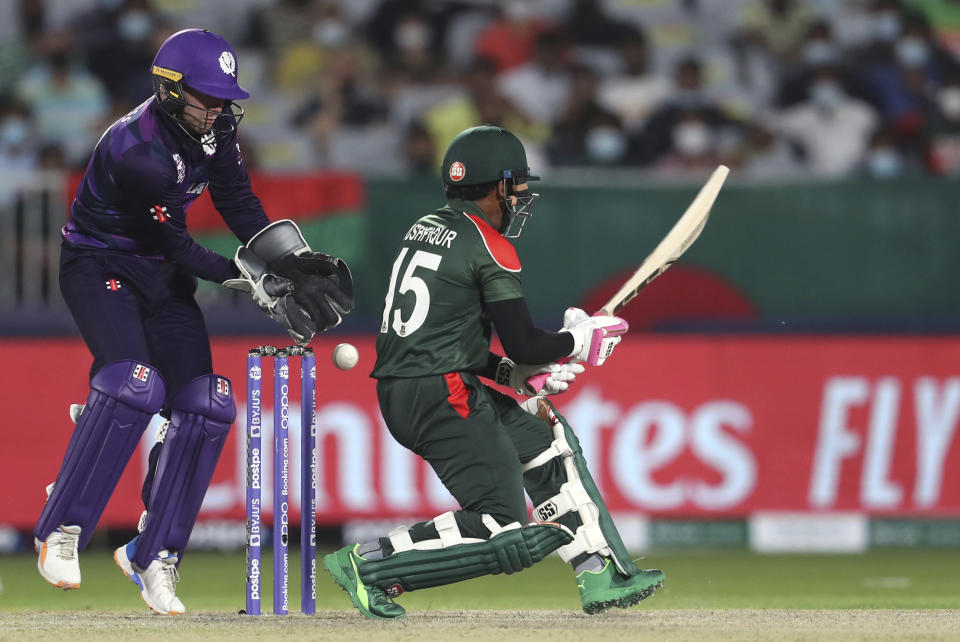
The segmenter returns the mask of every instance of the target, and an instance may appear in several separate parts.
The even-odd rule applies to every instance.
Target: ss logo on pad
[[[541,522],[546,522],[557,515],[557,506],[552,502],[548,502],[537,509],[537,514]]]

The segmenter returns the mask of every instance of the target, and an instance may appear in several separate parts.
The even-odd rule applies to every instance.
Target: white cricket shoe
[[[138,572],[134,566],[128,553],[132,554],[135,550],[136,538],[131,543],[116,549],[114,556],[116,563],[132,582],[140,588],[140,594],[144,602],[155,612],[162,615],[179,615],[185,613],[185,606],[175,593],[179,577],[176,565],[179,558],[165,550],[161,551],[145,571]]]
[[[35,547],[39,554],[38,561],[38,569],[42,577],[52,585],[65,590],[79,589],[81,581],[81,574],[78,559],[78,542],[81,531],[81,526],[73,526],[61,525],[47,537],[46,541],[41,541],[35,538]]]
[[[78,423],[80,417],[85,407],[85,404],[70,404],[69,411],[69,416],[71,420],[74,424]]]

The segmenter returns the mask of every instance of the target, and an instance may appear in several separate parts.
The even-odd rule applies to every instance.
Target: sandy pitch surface
[[[252,617],[216,612],[203,612],[176,617],[110,612],[41,612],[0,613],[0,640],[78,639],[96,641],[165,638],[179,642],[188,640],[291,639],[366,640],[383,639],[425,642],[465,638],[504,641],[536,638],[554,640],[698,640],[721,639],[756,640],[960,640],[960,610],[638,610],[610,612],[596,617],[562,611],[477,611],[412,613],[402,621],[367,621],[353,611],[323,611],[314,616]]]

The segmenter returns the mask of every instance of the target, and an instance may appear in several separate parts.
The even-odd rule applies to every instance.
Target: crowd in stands
[[[152,94],[149,66],[159,44],[177,29],[201,25],[226,36],[238,50],[240,82],[252,93],[240,134],[249,164],[271,172],[338,168],[382,175],[435,174],[445,145],[458,131],[481,122],[503,125],[522,137],[540,174],[562,167],[625,168],[665,177],[704,173],[720,162],[734,167],[742,178],[950,176],[960,172],[960,0],[52,0],[4,0],[0,2],[0,173],[82,166],[104,128]]]

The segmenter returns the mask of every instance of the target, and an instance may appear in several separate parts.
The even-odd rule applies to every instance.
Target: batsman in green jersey
[[[350,545],[324,558],[324,565],[362,613],[369,618],[401,618],[406,611],[392,599],[407,591],[443,585],[483,575],[521,571],[555,551],[574,567],[584,611],[591,614],[636,604],[662,585],[664,574],[658,570],[639,570],[630,558],[586,465],[576,434],[544,396],[564,391],[586,365],[602,366],[629,327],[622,319],[568,309],[559,333],[534,328],[522,291],[520,260],[508,238],[519,236],[536,197],[527,184],[539,178],[530,174],[523,145],[510,131],[486,124],[462,131],[447,148],[441,170],[448,204],[417,221],[404,236],[392,268],[377,344],[377,360],[373,371],[381,412],[394,439],[429,463],[462,508],[408,528],[402,526],[375,541]],[[484,377],[532,397],[523,405],[480,381]],[[491,328],[495,327],[507,357],[490,352]],[[528,523],[524,491],[534,503],[535,523]],[[539,389],[533,389],[533,375],[547,375]]]

